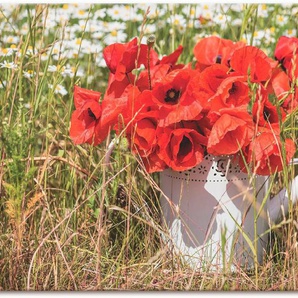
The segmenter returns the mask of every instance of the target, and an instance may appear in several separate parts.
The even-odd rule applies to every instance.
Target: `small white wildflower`
[[[84,7],[79,7],[73,15],[73,17],[80,19],[86,19],[88,16],[88,10],[83,8]]]
[[[107,15],[109,15],[112,19],[117,20],[122,20],[123,18],[124,15],[125,17],[125,12],[126,12],[124,8],[123,9],[123,5],[113,5],[112,7],[107,9]]]
[[[231,17],[227,15],[219,13],[215,16],[214,16],[213,20],[215,24],[217,24],[221,26],[221,28],[226,28],[228,23],[231,21]]]
[[[19,38],[18,36],[14,36],[10,35],[8,36],[3,36],[3,41],[4,43],[17,44],[19,42]]]
[[[84,76],[84,72],[82,68],[80,66],[77,70],[75,67],[71,67],[70,65],[66,65],[65,68],[64,66],[61,73],[63,77],[66,77],[67,76],[72,78],[76,74],[77,77],[81,77]]]
[[[277,15],[276,20],[278,24],[282,26],[288,23],[288,19],[289,20],[287,16],[281,15]]]
[[[97,19],[104,19],[106,15],[106,8],[101,8],[103,9],[96,10],[94,14],[94,18]]]
[[[13,62],[7,62],[5,59],[4,62],[0,63],[0,68],[15,69],[17,69],[17,64],[16,64]]]
[[[49,65],[48,68],[48,72],[56,72],[57,70],[57,66],[55,65]]]
[[[32,78],[35,74],[36,73],[32,70],[27,70],[29,71],[23,71],[23,76],[26,78]]]
[[[61,94],[63,96],[67,94],[68,93],[64,86],[60,85],[62,84],[57,84],[55,87],[54,92],[56,94]],[[48,84],[49,88],[53,89],[54,87],[52,84]]]
[[[292,37],[296,37],[297,35],[297,30],[295,29],[286,29],[284,33],[285,36]]]
[[[107,34],[105,35],[104,40],[105,44],[110,45],[108,44],[117,43],[121,43],[125,42],[127,38],[127,34],[124,31],[120,30],[114,30]]]
[[[47,61],[49,58],[49,54],[45,52],[43,53],[42,53],[40,57],[41,59],[41,61]]]
[[[172,15],[168,18],[167,22],[172,25],[178,27],[182,26],[185,27],[186,23],[186,19],[181,15]]]
[[[32,46],[29,46],[26,51],[26,55],[31,56],[35,54],[37,54],[37,50],[35,48],[34,50]]]
[[[0,56],[4,56],[7,57],[11,56],[14,52],[14,49],[10,48],[0,48]]]
[[[19,49],[18,48],[16,45],[17,44],[11,44],[10,47],[11,50],[15,52],[18,52]]]

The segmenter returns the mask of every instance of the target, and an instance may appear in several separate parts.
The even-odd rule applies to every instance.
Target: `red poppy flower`
[[[278,41],[275,49],[274,54],[275,58],[280,62],[284,70],[286,70],[289,77],[291,77],[290,78],[292,82],[294,78],[298,78],[298,66],[297,68],[298,62],[298,38],[296,37],[291,37],[281,36]]]
[[[196,66],[199,70],[203,70],[207,67],[216,63],[223,64],[229,67],[229,61],[234,51],[239,48],[240,48],[246,45],[242,42],[234,42],[230,40],[221,38],[216,36],[212,36],[199,40],[195,46],[193,51],[197,62]]]
[[[115,79],[115,75],[112,73],[109,74],[108,84],[104,97],[112,97],[117,98],[122,97],[127,95],[129,89],[133,84],[135,80],[135,76],[134,75],[130,73],[121,80],[117,80]]]
[[[279,103],[283,108],[287,114],[288,114],[294,111],[298,106],[298,90],[297,86],[290,86],[292,85],[289,77],[285,72],[280,69],[277,69],[274,74],[272,78],[268,87],[268,88],[272,89],[272,93],[274,93],[278,99]]]
[[[127,92],[118,98],[110,97],[104,97],[102,104],[102,113],[101,122],[102,126],[107,127],[105,126],[113,127],[118,134],[123,130],[132,119],[137,112],[140,106],[137,99],[140,94],[140,92],[136,86],[130,85],[127,88]]]
[[[230,65],[233,70],[238,74],[243,75],[249,75],[250,80],[253,82],[266,82],[271,78],[273,70],[277,65],[277,62],[268,57],[263,51],[256,47],[252,46],[246,46],[239,49],[235,50],[230,60]]]
[[[278,41],[275,48],[274,55],[277,60],[281,62],[282,62],[285,57],[293,56],[293,54],[298,48],[298,39],[297,37],[293,37],[281,36],[278,40]]]
[[[136,116],[136,119],[132,122],[127,131],[127,137],[130,142],[133,151],[138,153],[141,157],[149,156],[154,150],[157,141],[156,136],[158,113],[157,111],[148,111],[150,112],[140,114]]]
[[[243,147],[247,145],[251,140],[253,132],[252,127],[253,127],[251,118],[249,114],[245,112],[239,110],[231,109],[226,109],[226,113],[223,113],[214,124],[211,130],[208,140],[207,150],[209,154],[218,155],[229,155],[237,153]]]
[[[157,146],[155,146],[149,155],[141,157],[143,163],[147,172],[149,173],[160,172],[168,168],[167,164],[159,157],[158,153],[159,147]]]
[[[148,46],[144,44],[138,44],[138,40],[137,37],[126,43],[115,43],[104,48],[103,52],[103,56],[109,69],[115,76],[115,80],[123,80],[127,73],[129,73],[134,69],[140,67],[141,64],[147,65],[148,53]],[[156,52],[152,50],[150,53],[150,61],[154,66],[158,60],[158,56]]]
[[[161,80],[157,82],[152,90],[153,99],[156,103],[159,108],[159,112],[160,121],[159,125],[163,126],[167,126],[174,123],[184,120],[192,120],[199,116],[202,109],[200,104],[193,95],[192,89],[188,89],[188,85],[191,79],[191,76],[196,74],[196,71],[189,69],[179,69],[171,72],[165,77]]]
[[[137,81],[136,84],[139,87],[140,91],[147,90],[145,89],[150,89],[154,86],[157,81],[164,77],[171,71],[175,69],[179,69],[184,67],[184,64],[176,65],[176,63],[184,48],[180,45],[174,52],[158,60],[157,61],[154,65],[151,65],[150,70],[150,80],[151,86],[149,86],[149,76],[148,72],[149,70],[147,68],[140,73]]]
[[[73,113],[71,119],[70,136],[74,143],[77,144],[87,143],[95,145],[99,144],[102,140],[106,138],[108,131],[107,129],[101,129],[100,119],[102,115],[102,107],[99,101],[101,93],[94,91],[74,86],[74,101],[76,109]]]
[[[225,78],[219,86],[214,96],[210,98],[211,105],[210,110],[216,112],[223,108],[231,108],[238,107],[242,105],[247,105],[250,101],[249,92],[249,88],[247,82],[247,76],[232,76]]]
[[[286,73],[279,68],[276,68],[270,81],[267,88],[268,88],[268,92],[273,93],[274,93],[277,98],[277,99],[282,106],[285,110],[285,111],[289,112],[291,111],[290,107],[295,108],[296,107],[298,103],[293,102],[294,98],[292,92],[289,78]]]
[[[216,64],[206,68],[200,73],[198,73],[194,76],[192,78],[189,83],[189,88],[192,88],[192,92],[197,101],[201,104],[202,108],[202,112],[205,113],[209,111],[211,106],[211,99],[216,93],[220,85],[224,79],[228,77],[228,67],[218,64]]]
[[[195,130],[194,129],[182,128],[173,129],[169,128],[163,128],[158,133],[158,145],[160,149],[158,153],[159,157],[171,168],[176,171],[183,171],[191,168],[195,166],[200,163],[203,159],[204,155],[204,150],[201,144],[204,142],[204,137]]]
[[[181,45],[179,45],[177,49],[172,53],[168,55],[161,58],[156,64],[164,64],[175,65],[183,50],[183,46]]]
[[[75,85],[74,88],[74,104],[76,109],[78,110],[83,109],[86,104],[94,103],[98,103],[100,99],[101,93],[96,91],[91,90],[79,87],[80,86]]]
[[[261,175],[271,175],[282,170],[284,168],[284,164],[282,156],[282,152],[285,152],[285,163],[288,164],[293,157],[296,150],[294,142],[290,139],[286,139],[283,146],[278,133],[269,129],[261,128],[258,135],[253,139],[244,151],[245,162],[240,160],[240,164],[243,171],[246,172],[246,168],[245,163],[249,165],[254,173]]]
[[[168,64],[159,64],[149,69],[150,73],[151,87],[154,87],[156,82],[160,80],[160,78],[164,78],[170,71],[172,67]],[[150,90],[149,81],[149,77],[148,70],[146,69],[139,74],[136,84],[138,87],[140,91],[146,90]]]

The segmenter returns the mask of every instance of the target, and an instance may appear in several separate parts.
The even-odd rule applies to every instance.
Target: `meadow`
[[[298,4],[150,4],[36,4],[0,4],[0,11],[0,263],[0,290],[61,290],[168,290],[215,291],[298,290],[297,207],[290,206],[289,214],[278,224],[272,227],[267,251],[262,264],[252,271],[238,270],[234,272],[198,272],[191,269],[162,242],[161,232],[159,174],[147,174],[130,151],[124,139],[116,146],[111,156],[111,165],[105,162],[110,137],[103,143],[95,147],[87,144],[75,145],[69,136],[70,120],[74,109],[73,92],[75,85],[105,93],[108,80],[108,72],[102,53],[106,46],[116,42],[124,43],[136,36],[146,38],[151,34],[156,35],[155,50],[161,55],[171,54],[180,44],[185,47],[179,59],[185,63],[193,61],[192,49],[199,38],[214,35],[257,46],[272,57],[277,40],[282,35],[297,37],[298,23]]]

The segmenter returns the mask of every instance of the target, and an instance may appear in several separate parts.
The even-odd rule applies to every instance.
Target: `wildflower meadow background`
[[[36,4],[0,4],[0,256],[0,290],[225,290],[297,290],[298,277],[297,214],[296,206],[290,206],[290,212],[280,223],[271,228],[270,241],[264,262],[251,272],[243,271],[210,273],[193,271],[165,246],[160,235],[162,230],[160,216],[158,174],[149,175],[137,163],[124,140],[118,143],[112,154],[110,166],[105,163],[107,149],[110,139],[96,148],[87,144],[75,146],[69,136],[70,120],[73,109],[73,90],[75,85],[104,93],[108,80],[108,72],[102,53],[106,46],[116,42],[125,43],[137,36],[145,43],[148,36],[154,33],[156,40],[154,48],[160,55],[170,54],[181,44],[184,48],[180,58],[185,64],[193,61],[192,49],[200,38],[213,35],[257,46],[272,58],[277,41],[280,36],[297,37],[298,23],[298,4],[152,4],[142,3],[138,4]],[[282,188],[282,177],[277,177],[275,188]]]

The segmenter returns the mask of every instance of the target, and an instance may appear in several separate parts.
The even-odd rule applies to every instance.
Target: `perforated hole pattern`
[[[237,181],[241,180],[243,181],[248,179],[245,173],[241,172],[240,168],[238,164],[234,162],[232,164],[231,158],[224,156],[218,156],[206,155],[203,161],[197,166],[185,171],[177,171],[167,170],[164,174],[168,177],[180,180],[190,181],[197,182],[214,182]],[[212,172],[208,174],[209,170]]]

